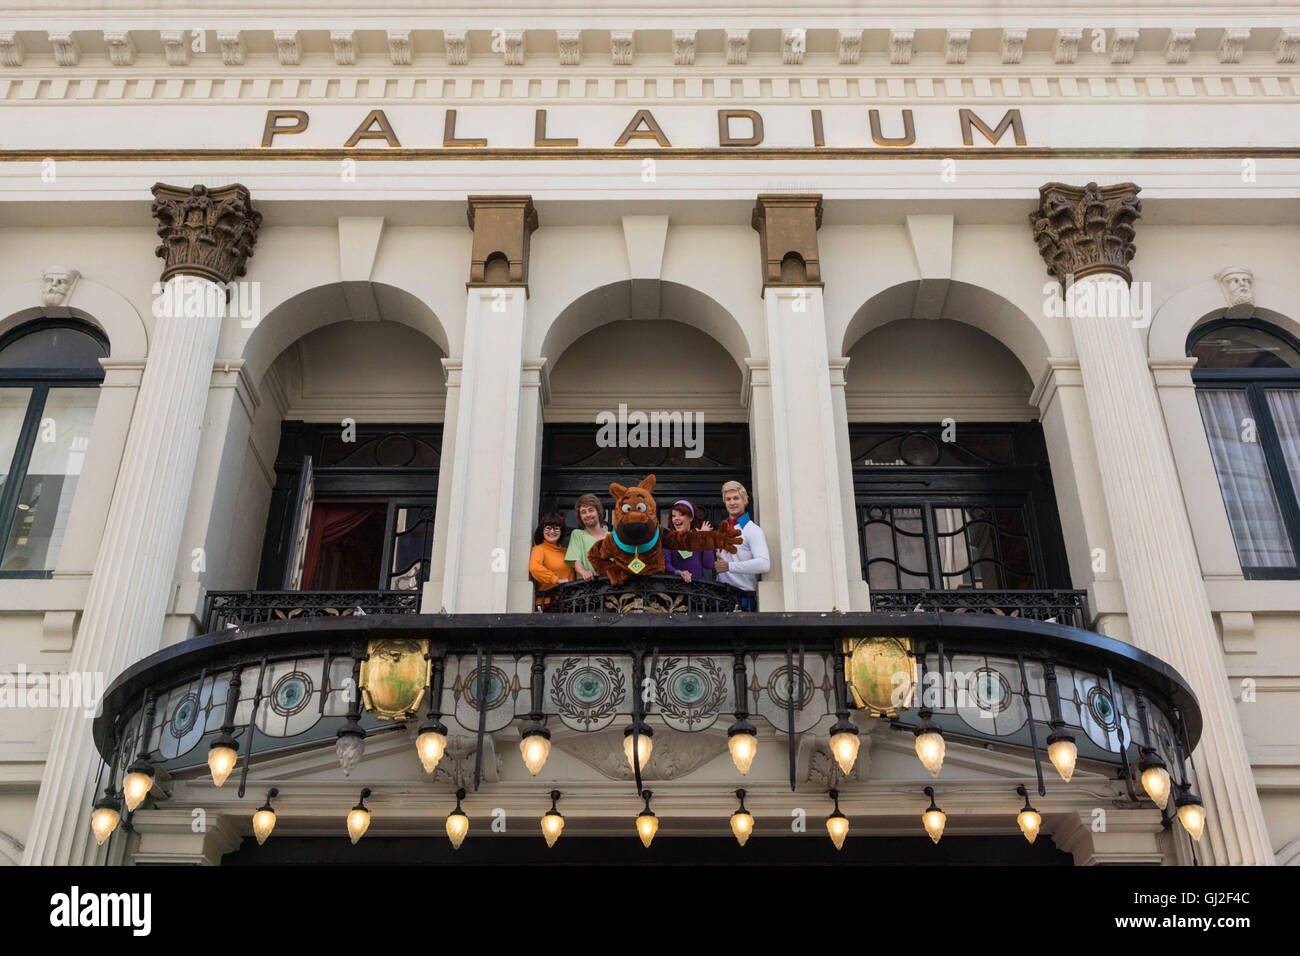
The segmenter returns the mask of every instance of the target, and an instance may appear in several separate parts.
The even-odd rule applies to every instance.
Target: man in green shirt
[[[580,526],[572,531],[565,557],[566,562],[572,565],[576,573],[585,581],[591,580],[596,576],[588,560],[587,554],[592,545],[603,539],[607,532],[602,522],[603,510],[599,498],[593,494],[584,494],[578,498],[575,507]]]

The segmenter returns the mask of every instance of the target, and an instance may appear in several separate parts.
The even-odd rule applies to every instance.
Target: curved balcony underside
[[[140,725],[148,692],[158,701],[145,745],[154,763],[172,773],[200,767],[223,723],[231,668],[244,668],[234,720],[242,764],[288,747],[331,746],[347,718],[349,678],[375,640],[427,641],[429,658],[445,662],[441,715],[448,725],[469,736],[497,731],[540,712],[547,725],[562,731],[595,732],[629,723],[638,674],[655,675],[660,696],[647,715],[676,731],[690,733],[729,723],[736,709],[778,734],[822,732],[838,708],[833,676],[847,642],[866,637],[907,639],[927,671],[945,675],[933,718],[948,736],[1042,750],[1050,711],[1044,687],[1044,664],[1052,666],[1059,682],[1062,717],[1079,742],[1079,758],[1120,767],[1133,764],[1143,736],[1135,691],[1146,701],[1151,744],[1172,768],[1180,748],[1189,754],[1201,735],[1202,719],[1194,693],[1173,667],[1139,649],[1091,631],[1052,622],[984,614],[923,612],[908,614],[846,613],[403,614],[297,618],[222,629],[161,650],[124,671],[109,687],[93,731],[104,759],[121,767],[141,750]],[[732,675],[739,654],[746,663],[744,703],[738,708]],[[920,718],[915,705],[887,718],[898,728],[914,728]],[[370,731],[394,724],[364,713],[360,725]],[[425,693],[416,718],[422,720],[429,701]],[[533,695],[537,675],[545,686]],[[487,693],[475,696],[485,677]]]

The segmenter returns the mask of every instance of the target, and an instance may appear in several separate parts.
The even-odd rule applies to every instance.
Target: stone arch
[[[743,373],[745,369],[745,359],[756,354],[741,325],[731,313],[712,297],[690,286],[664,280],[622,280],[590,290],[569,303],[546,328],[539,345],[539,355],[554,363],[570,345],[589,332],[612,322],[642,319],[665,319],[679,322],[703,331],[723,347]],[[653,308],[644,307],[647,299],[655,303]]]
[[[242,353],[246,371],[253,382],[259,382],[276,358],[293,343],[313,331],[339,322],[352,321],[354,317],[342,283],[328,283],[302,291],[275,306],[259,323],[249,336]],[[433,341],[445,355],[450,355],[447,332],[440,319],[426,303],[406,290],[382,283],[369,283],[382,320],[400,323],[421,333]]]
[[[41,279],[12,286],[0,292],[0,335],[35,318],[79,318],[96,327],[108,338],[111,358],[115,361],[145,361],[148,349],[146,324],[132,303],[118,292],[97,282],[80,277],[63,306],[51,307],[41,304]]]
[[[973,284],[954,280],[949,285],[942,317],[970,325],[984,332],[1011,350],[1033,380],[1037,380],[1044,370],[1052,350],[1042,331],[1023,310],[996,292]],[[839,354],[847,355],[857,341],[871,331],[898,319],[911,318],[920,279],[895,285],[878,292],[858,309],[846,327]]]
[[[1300,294],[1280,284],[1256,279],[1254,284],[1255,304],[1253,308],[1241,306],[1228,310],[1218,281],[1210,280],[1185,288],[1167,300],[1155,314],[1148,332],[1148,353],[1150,361],[1168,361],[1186,359],[1186,341],[1193,329],[1207,322],[1224,317],[1243,318],[1252,317],[1271,323],[1300,339]]]

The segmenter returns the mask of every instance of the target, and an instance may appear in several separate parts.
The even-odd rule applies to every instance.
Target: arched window
[[[0,577],[48,577],[55,564],[84,459],[103,374],[98,360],[110,354],[106,339],[90,325],[77,320],[42,320],[26,323],[0,338],[0,470],[0,543]]]
[[[1187,354],[1199,359],[1192,375],[1219,482],[1243,572],[1247,578],[1300,578],[1300,367],[1300,342],[1276,327],[1255,319],[1220,319],[1195,328],[1189,337]]]

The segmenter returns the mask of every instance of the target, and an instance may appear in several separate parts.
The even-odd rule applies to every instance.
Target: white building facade
[[[945,839],[1012,840],[1024,783],[1061,863],[1267,864],[1300,862],[1300,388],[1300,9],[1294,4],[1189,12],[1172,3],[1000,8],[949,1],[878,13],[858,4],[533,8],[406,8],[369,0],[277,14],[255,5],[214,14],[175,3],[10,4],[0,34],[0,436],[8,478],[0,498],[0,667],[10,678],[0,757],[0,860],[36,864],[220,863],[227,853],[257,854],[250,817],[274,786],[278,840],[344,841],[343,817],[365,785],[376,837],[437,836],[461,786],[474,840],[530,840],[555,788],[572,837],[631,839],[639,801],[621,748],[625,716],[597,734],[551,719],[552,753],[536,777],[518,756],[534,680],[558,687],[555,659],[513,655],[513,712],[489,718],[462,681],[476,653],[445,663],[449,752],[433,775],[414,758],[419,719],[373,722],[360,763],[341,773],[333,731],[272,744],[272,713],[297,728],[262,649],[243,662],[237,776],[216,788],[204,762],[239,641],[313,640],[304,622],[414,621],[424,627],[527,628],[538,619],[527,562],[540,516],[654,474],[660,509],[685,496],[720,516],[722,480],[741,479],[773,556],[747,620],[789,614],[788,644],[814,646],[812,617],[895,613],[914,624],[924,666],[962,669],[940,632],[984,609],[1094,636],[1119,665],[1128,647],[1195,700],[1195,718],[1162,704],[1189,766],[1169,769],[1205,801],[1206,833],[1196,844],[1135,782],[1141,720],[1120,698],[1128,738],[1063,782],[1046,758],[1044,713],[1034,743],[951,732],[937,778],[916,760],[912,735],[852,707],[861,747],[851,772],[835,767],[827,741],[837,717],[835,666],[808,649],[806,673],[828,705],[730,702],[709,729],[678,728],[662,705],[626,703],[657,735],[644,775],[665,839],[723,837],[741,785],[762,837],[818,841],[833,787],[856,840],[917,837],[928,784],[949,815]],[[90,808],[142,749],[157,768],[149,800],[97,848]],[[702,424],[699,447],[602,446],[599,422],[653,411]],[[133,690],[193,652],[198,731],[176,684],[110,697],[101,715],[67,700],[66,677]],[[759,757],[741,778],[726,751],[731,711],[754,711]],[[158,731],[133,748],[121,732],[148,710]],[[667,674],[667,652],[648,649],[628,673]],[[1004,660],[1033,659],[1034,634],[1017,632]],[[341,719],[327,688],[305,684],[312,707]],[[1043,693],[1045,671],[1033,670],[1006,695]],[[494,810],[513,823],[489,837]]]

